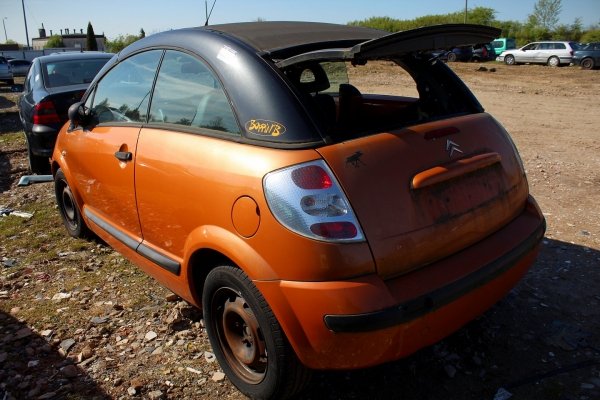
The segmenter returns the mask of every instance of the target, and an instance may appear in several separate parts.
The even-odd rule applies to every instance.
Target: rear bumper
[[[506,295],[525,273],[534,261],[545,230],[545,222],[534,200],[531,198],[522,214],[498,232],[470,247],[443,260],[392,280],[384,281],[374,274],[348,281],[332,282],[255,282],[272,308],[301,361],[309,367],[317,369],[347,369],[368,367],[407,356],[444,338],[484,312]]]
[[[50,126],[34,124],[28,137],[29,145],[33,154],[37,156],[47,157],[51,157],[52,155],[57,136],[60,128]]]

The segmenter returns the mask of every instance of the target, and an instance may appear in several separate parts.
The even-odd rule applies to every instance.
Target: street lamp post
[[[22,0],[23,17],[24,17],[25,30],[27,43],[27,48],[29,48],[29,39],[28,35],[27,22],[25,12],[24,0]]]
[[[6,30],[5,21],[7,18],[8,17],[4,17],[2,21],[3,23],[4,30],[5,36],[5,44],[8,40]]]

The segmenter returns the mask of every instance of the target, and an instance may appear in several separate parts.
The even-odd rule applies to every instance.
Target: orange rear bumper
[[[525,273],[534,261],[545,230],[544,218],[531,197],[527,206],[521,215],[498,232],[473,246],[443,260],[392,280],[383,281],[376,275],[370,275],[347,281],[329,282],[261,281],[255,282],[271,306],[299,358],[306,366],[316,369],[347,369],[368,367],[407,356],[444,338],[484,312],[506,295]]]

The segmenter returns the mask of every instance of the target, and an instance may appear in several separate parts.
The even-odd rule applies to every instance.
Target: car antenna
[[[209,21],[210,17],[211,16],[216,3],[216,0],[213,1],[213,5],[211,7],[210,14],[208,11],[207,0],[205,0],[205,16],[206,14],[205,26],[208,26]]]

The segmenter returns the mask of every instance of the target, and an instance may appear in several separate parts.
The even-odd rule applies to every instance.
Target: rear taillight
[[[53,102],[49,100],[44,100],[34,106],[33,119],[34,124],[44,125],[56,123],[60,123],[60,119],[58,115],[54,106]]]
[[[348,242],[363,241],[364,237],[353,211],[344,193],[324,161],[320,160],[290,167],[267,174],[264,180],[264,189],[266,198],[272,213],[279,222],[289,229],[304,236],[319,240],[335,242]]]

